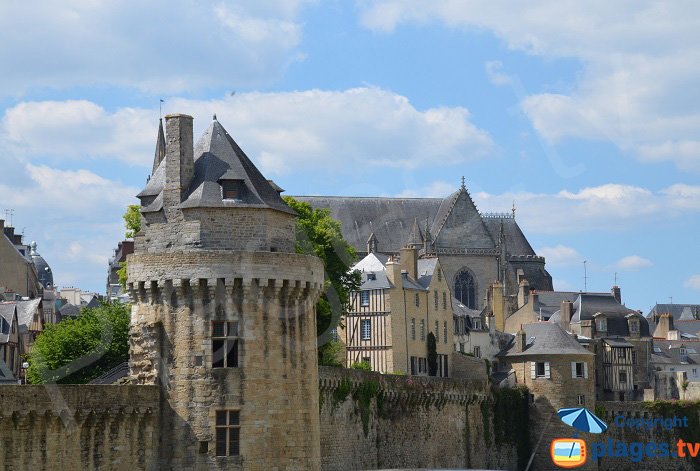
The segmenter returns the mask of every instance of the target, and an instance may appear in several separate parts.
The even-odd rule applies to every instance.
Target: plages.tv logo
[[[550,451],[552,462],[557,466],[563,468],[575,468],[581,466],[586,463],[588,452],[586,443],[581,439],[577,439],[577,432],[574,432],[574,438],[558,438],[553,440],[551,444]],[[566,408],[558,410],[557,414],[562,421],[576,430],[591,433],[602,433],[607,429],[607,425],[600,419],[585,408]]]

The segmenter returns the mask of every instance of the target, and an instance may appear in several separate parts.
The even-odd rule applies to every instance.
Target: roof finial
[[[512,210],[511,208],[512,214],[512,218],[515,219],[516,209],[515,202],[513,199]]]
[[[464,190],[466,189],[465,184],[465,178],[463,175],[461,178],[461,189]]]
[[[159,104],[159,117],[162,121],[162,105],[164,102],[164,100],[162,99],[160,99]]]
[[[217,117],[216,114],[213,114],[213,121],[217,121]]]

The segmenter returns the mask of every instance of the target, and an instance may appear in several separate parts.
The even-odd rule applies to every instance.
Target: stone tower
[[[130,333],[130,369],[132,383],[160,385],[164,402],[161,420],[161,467],[175,469],[316,470],[320,469],[320,440],[315,302],[323,284],[324,268],[319,258],[295,254],[294,213],[280,198],[281,189],[265,179],[216,118],[193,147],[193,118],[178,114],[166,116],[165,140],[160,127],[153,174],[141,194],[142,229],[135,239],[135,254],[128,256],[128,286],[133,300]]]

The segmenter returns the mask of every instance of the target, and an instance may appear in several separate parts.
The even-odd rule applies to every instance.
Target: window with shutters
[[[550,379],[550,366],[549,362],[531,362],[531,378],[533,379],[537,378],[541,378]]]
[[[240,411],[236,410],[220,410],[216,412],[215,432],[216,444],[216,456],[238,456],[240,453]]]
[[[583,362],[571,362],[572,370],[572,378],[588,378],[587,363]]]
[[[238,349],[239,336],[238,329],[238,322],[232,321],[212,321],[212,368],[231,368],[239,366]]]

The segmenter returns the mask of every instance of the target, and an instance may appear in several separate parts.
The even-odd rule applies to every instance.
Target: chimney
[[[667,339],[669,332],[675,331],[674,330],[673,318],[671,314],[667,313],[660,314],[660,316],[655,330],[652,337]]]
[[[182,114],[166,115],[166,180],[163,203],[165,208],[172,208],[181,203],[194,175],[193,138],[193,117]]]
[[[503,286],[499,281],[495,281],[490,287],[488,295],[492,304],[491,305],[494,322],[496,331],[505,332],[505,305],[503,293]]]
[[[530,287],[528,281],[524,278],[522,278],[519,284],[518,299],[518,309],[519,309],[529,302]]]
[[[406,271],[411,278],[415,280],[417,279],[417,272],[418,250],[417,248],[409,247],[405,247],[400,249],[400,258],[402,269]]]
[[[386,265],[386,274],[390,281],[397,287],[401,285],[401,265],[395,261],[392,256],[388,261]]]
[[[560,309],[560,325],[564,331],[570,331],[570,324],[572,316],[572,310],[573,305],[571,301],[566,300],[561,302]]]
[[[524,352],[527,344],[526,339],[526,332],[522,329],[522,325],[520,329],[517,333],[515,339],[515,352],[518,353]]]
[[[611,292],[611,293],[618,303],[621,304],[621,290],[619,286],[616,285],[612,287]]]

